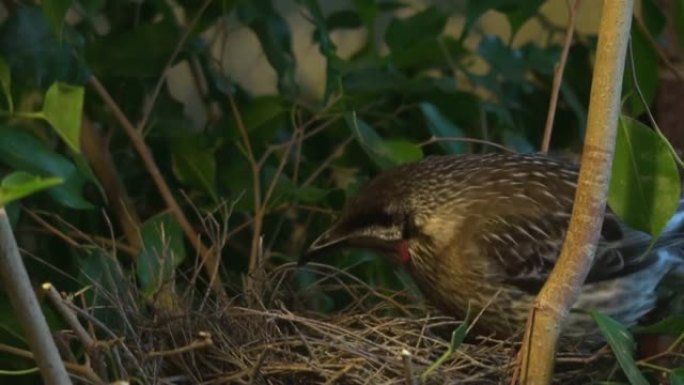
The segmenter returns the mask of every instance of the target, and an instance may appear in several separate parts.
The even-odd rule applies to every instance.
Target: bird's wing
[[[553,215],[545,217],[516,216],[492,218],[481,230],[479,249],[486,254],[488,260],[493,261],[496,278],[504,282],[517,286],[530,293],[536,294],[547,279],[560,254],[570,217],[569,212],[559,212]],[[592,267],[587,278],[587,282],[596,282],[630,274],[653,262],[656,257],[652,253],[645,255],[652,239],[646,234],[626,227],[609,211],[605,217],[597,250]]]

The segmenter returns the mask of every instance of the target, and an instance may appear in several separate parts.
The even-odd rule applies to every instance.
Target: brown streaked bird
[[[542,155],[490,154],[430,157],[416,163],[400,166],[380,174],[360,190],[347,204],[338,220],[313,243],[299,262],[304,263],[320,254],[343,248],[366,248],[388,256],[406,269],[428,300],[447,314],[463,319],[468,308],[473,313],[485,309],[477,325],[480,330],[510,336],[522,330],[532,302],[549,275],[560,253],[571,214],[578,174],[577,166]],[[683,274],[684,213],[678,212],[672,219],[655,247],[646,255],[651,239],[647,234],[628,227],[607,209],[595,259],[574,310],[598,310],[626,325],[633,325],[655,306],[656,288],[665,275],[676,270]],[[572,311],[563,333],[565,337],[584,336],[597,330],[587,312]]]

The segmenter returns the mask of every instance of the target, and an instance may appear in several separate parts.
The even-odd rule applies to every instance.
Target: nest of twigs
[[[411,291],[389,294],[368,286],[343,271],[320,265],[307,267],[318,279],[307,289],[293,290],[290,283],[298,268],[289,263],[271,271],[265,281],[272,283],[255,304],[241,297],[221,301],[213,300],[212,294],[190,289],[185,293],[175,295],[173,303],[164,303],[159,295],[154,303],[132,284],[114,276],[94,282],[92,304],[77,310],[99,337],[97,343],[85,352],[93,372],[82,375],[85,382],[129,380],[133,383],[176,384],[439,384],[502,384],[510,382],[518,347],[516,343],[481,337],[470,337],[425,379],[420,377],[449,347],[450,334],[461,322],[428,309]],[[588,361],[582,356],[560,357],[562,363],[557,375],[557,383],[587,383],[606,376],[606,365],[614,365],[604,359]],[[311,311],[311,302],[322,293],[344,294],[351,298],[350,305],[342,310],[327,314]]]

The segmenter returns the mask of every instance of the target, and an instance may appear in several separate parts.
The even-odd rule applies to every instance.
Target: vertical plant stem
[[[262,257],[260,244],[262,244],[261,236],[265,208],[262,206],[260,172],[260,167],[254,155],[248,133],[234,99],[233,95],[229,93],[228,98],[229,104],[242,140],[246,153],[247,159],[251,169],[254,207],[253,234],[251,245],[247,276],[245,282],[245,291],[249,305],[253,305],[261,292],[259,274],[262,268]]]
[[[219,263],[218,255],[207,248],[193,228],[177,202],[157,165],[149,148],[146,144],[141,132],[135,129],[118,105],[97,78],[92,76],[89,81],[90,85],[102,99],[106,106],[110,108],[115,118],[124,130],[136,151],[141,158],[146,169],[150,175],[167,207],[181,228],[184,234],[198,253],[201,259],[208,276],[210,285],[218,295],[225,296],[218,273]]]
[[[24,331],[27,342],[33,353],[36,363],[39,368],[45,384],[50,385],[68,385],[72,383],[67,373],[54,341],[31,284],[16,243],[7,214],[4,208],[0,206],[0,280],[4,285],[18,319]]]
[[[548,280],[537,297],[531,315],[533,322],[529,322],[522,345],[521,384],[544,385],[551,383],[555,358],[555,351],[560,332],[560,327],[580,293],[581,287],[592,264],[605,210],[620,107],[620,100],[625,61],[633,10],[633,0],[604,0],[598,40],[597,53],[591,91],[587,128],[580,172],[571,221],[561,254]]]
[[[567,0],[569,13],[568,22],[563,48],[559,62],[555,70],[552,87],[551,96],[549,104],[542,143],[541,152],[548,153],[551,139],[559,95],[563,77],[565,66],[569,52],[570,46],[572,43],[574,33],[576,17],[580,2],[580,0]]]

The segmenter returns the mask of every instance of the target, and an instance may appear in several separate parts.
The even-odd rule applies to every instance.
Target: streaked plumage
[[[525,322],[531,302],[547,278],[560,252],[571,214],[578,172],[574,165],[540,155],[490,154],[433,157],[384,172],[361,189],[345,208],[337,222],[311,245],[305,260],[316,254],[342,247],[364,247],[388,255],[404,265],[427,298],[446,313],[463,318],[468,308],[474,314],[487,307],[477,326],[506,336],[520,331]],[[580,310],[596,309],[615,318],[625,325],[632,325],[653,308],[656,298],[655,289],[664,276],[682,264],[680,231],[684,215],[676,215],[654,250],[644,256],[651,239],[648,235],[625,226],[608,210],[605,219],[595,260],[576,306]],[[573,312],[564,332],[566,336],[586,334],[594,328],[589,316],[580,312]]]

